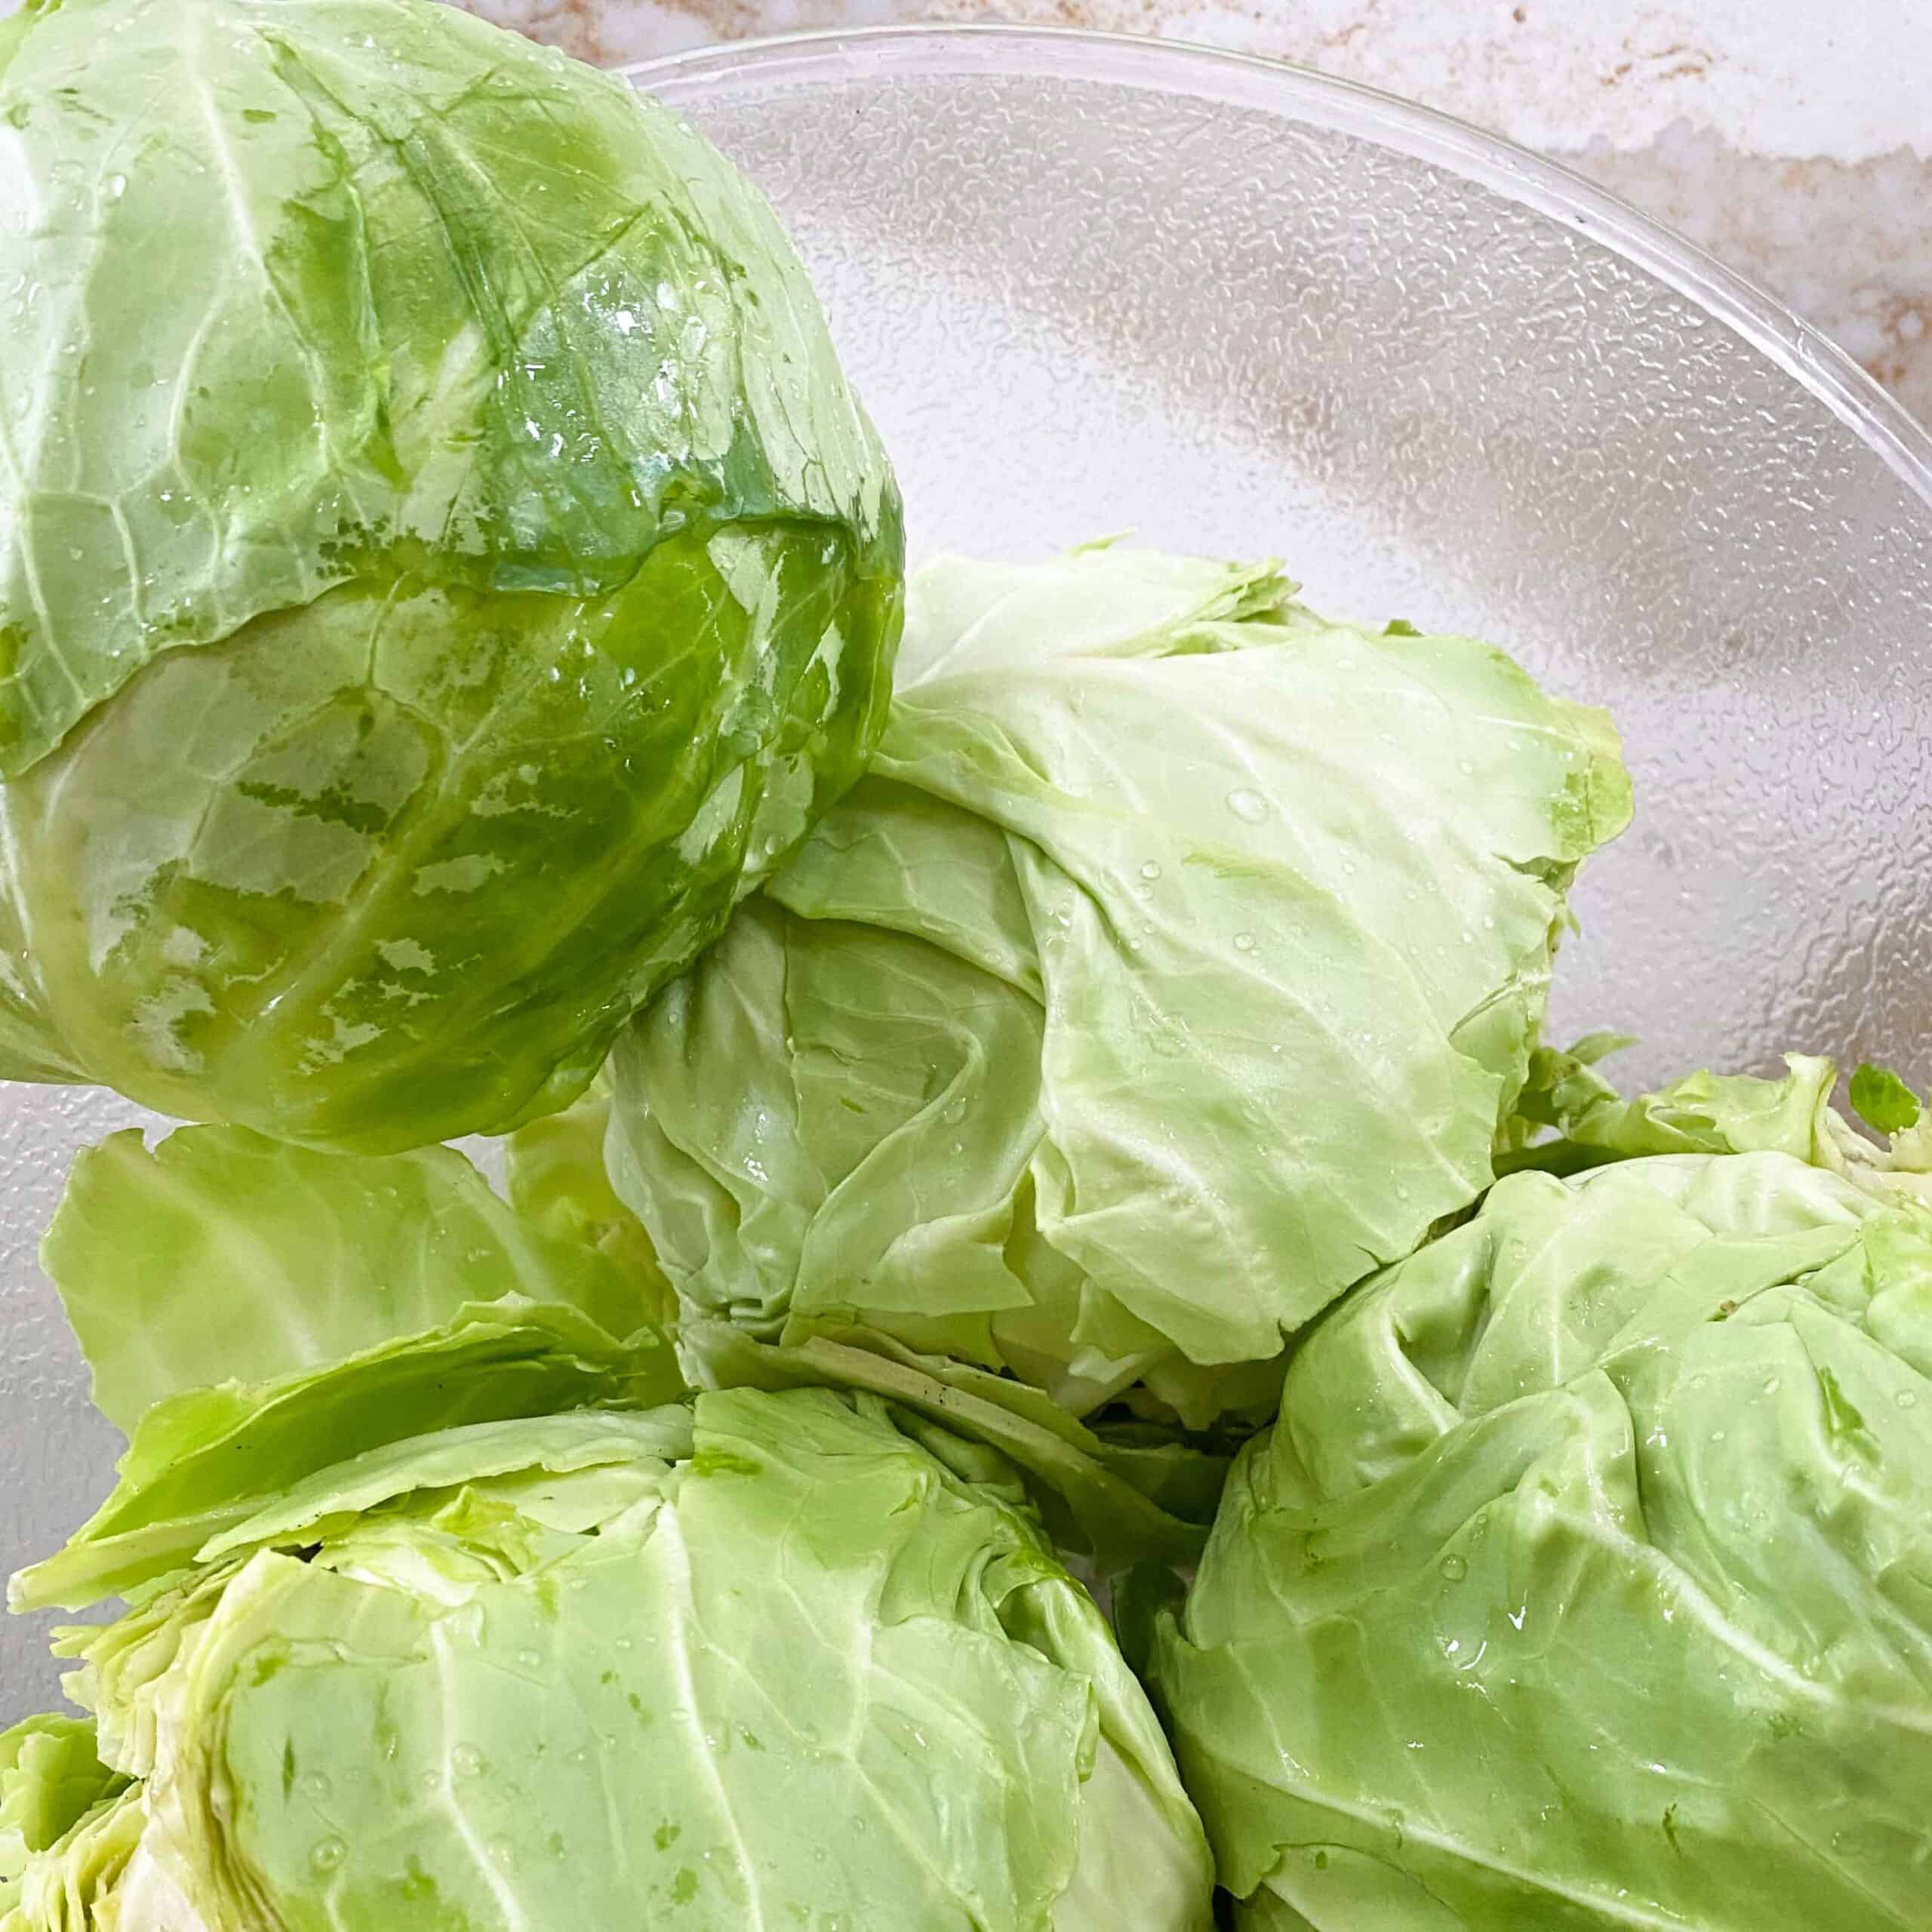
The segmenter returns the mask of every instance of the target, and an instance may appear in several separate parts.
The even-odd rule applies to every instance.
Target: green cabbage
[[[568,1241],[595,1248],[620,1272],[641,1305],[667,1330],[675,1324],[677,1300],[641,1223],[617,1196],[610,1183],[604,1154],[611,1109],[608,1081],[601,1076],[571,1106],[518,1128],[505,1142],[506,1182],[510,1201],[530,1223]]]
[[[1464,638],[1379,634],[1314,617],[1274,571],[1101,549],[1030,568],[941,560],[915,575],[895,707],[868,775],[699,964],[625,1032],[614,1056],[611,1172],[685,1303],[687,1336],[728,1321],[758,1344],[835,1343],[953,1359],[986,1395],[1022,1384],[1080,1417],[1117,1403],[1194,1428],[1272,1413],[1283,1341],[1364,1273],[1405,1254],[1487,1185],[1499,1126],[1524,1081],[1573,869],[1627,817],[1628,783],[1602,715],[1549,697],[1500,652]]]
[[[1667,1153],[1777,1152],[1837,1174],[1894,1204],[1932,1207],[1932,1121],[1898,1076],[1862,1066],[1850,1084],[1854,1107],[1863,1097],[1888,1137],[1882,1148],[1866,1137],[1832,1105],[1838,1070],[1829,1058],[1788,1054],[1786,1075],[1774,1079],[1698,1071],[1657,1091],[1626,1100],[1597,1068],[1602,1057],[1629,1043],[1626,1035],[1595,1035],[1564,1053],[1541,1048],[1533,1056],[1531,1080],[1518,1102],[1503,1166],[1573,1173],[1611,1161]]]
[[[1499,1181],[1475,1218],[1364,1286],[1309,1337],[1287,1375],[1281,1420],[1237,1464],[1203,1565],[1179,1614],[1137,1592],[1127,1616],[1244,1927],[1355,1932],[1651,1927],[1724,1932],[1923,1927],[1932,1829],[1932,1218],[1783,1152],[1638,1157],[1567,1179],[1528,1171]],[[1735,1117],[1762,1118],[1773,1082],[1760,1085]]]
[[[1118,1418],[1090,1429],[1046,1395],[975,1366],[917,1351],[874,1334],[861,1346],[820,1334],[782,1349],[758,1341],[734,1324],[700,1315],[685,1318],[641,1223],[613,1191],[605,1158],[611,1110],[608,1081],[601,1078],[571,1107],[519,1129],[506,1143],[510,1198],[533,1220],[574,1241],[589,1244],[618,1265],[657,1320],[678,1337],[680,1353],[695,1380],[709,1386],[750,1386],[773,1389],[823,1386],[869,1392],[1001,1450],[1019,1471],[1057,1545],[1094,1558],[1103,1571],[1116,1571],[1144,1557],[1185,1562],[1199,1555],[1225,1475],[1229,1451],[1214,1444],[1176,1441],[1169,1430]]]
[[[532,1225],[498,1199],[461,1155],[443,1147],[389,1156],[337,1155],[274,1143],[243,1128],[181,1128],[151,1151],[130,1131],[80,1155],[42,1254],[93,1372],[96,1404],[131,1436],[115,1491],[63,1551],[12,1578],[14,1607],[83,1607],[106,1595],[135,1589],[187,1564],[205,1543],[321,1466],[429,1429],[595,1405],[651,1406],[681,1394],[685,1382],[645,1297],[606,1254]]]
[[[23,1876],[38,1856],[50,1852],[100,1805],[112,1803],[128,1782],[99,1762],[93,1725],[72,1717],[51,1715],[29,1718],[0,1735],[0,1932],[12,1932],[7,1914],[19,1902]]]
[[[639,1415],[572,1414],[444,1431],[317,1472],[204,1547],[198,1565],[112,1626],[69,1633],[72,1690],[96,1713],[109,1761],[137,1779],[120,1882],[153,1869],[214,1932],[546,1929],[654,1924],[913,1932],[1208,1932],[1210,1874],[1205,1846],[1157,1725],[1097,1612],[1019,1510],[997,1457],[903,1429],[871,1398],[737,1391]],[[183,1932],[122,1905],[115,1932]]]
[[[126,1432],[162,1399],[221,1382],[258,1382],[329,1367],[341,1359],[441,1327],[468,1306],[516,1303],[565,1304],[621,1340],[656,1318],[662,1297],[607,1254],[505,1204],[460,1152],[440,1146],[390,1156],[332,1155],[274,1142],[242,1128],[178,1129],[151,1149],[131,1129],[80,1153],[42,1247],[42,1259],[92,1371],[95,1406]]]
[[[577,1134],[531,1198],[594,1207],[538,1223],[496,1198],[451,1149],[363,1157],[279,1146],[243,1129],[201,1126],[148,1147],[126,1134],[82,1158],[45,1247],[106,1404],[132,1432],[115,1493],[63,1549],[11,1580],[15,1607],[128,1605],[116,1620],[62,1632],[68,1690],[94,1720],[32,1719],[0,1745],[0,1932],[535,1932],[638,1924],[905,1932],[1208,1932],[1211,1861],[1158,1724],[1093,1602],[1060,1566],[1006,1461],[872,1392],[746,1389],[691,1400],[639,1280],[601,1239]]]
[[[165,1112],[370,1152],[510,1126],[565,1103],[588,1081],[625,1016],[691,959],[858,771],[882,719],[900,606],[900,509],[885,457],[843,380],[802,269],[768,207],[688,127],[626,85],[443,6],[400,0],[65,0],[14,26],[0,76],[0,1072],[109,1084]]]

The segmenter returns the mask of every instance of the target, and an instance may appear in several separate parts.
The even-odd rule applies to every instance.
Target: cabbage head
[[[1275,570],[1100,548],[1032,567],[939,559],[915,574],[892,715],[866,776],[689,974],[669,986],[622,1036],[613,1058],[611,1173],[684,1303],[680,1333],[698,1372],[743,1379],[745,1349],[864,1348],[958,1364],[976,1398],[1199,1430],[1272,1414],[1284,1341],[1355,1281],[1410,1251],[1489,1184],[1500,1126],[1525,1081],[1573,872],[1629,816],[1629,784],[1602,714],[1549,697],[1502,652],[1473,640],[1328,623],[1296,603]]]
[[[89,1718],[36,1718],[0,1737],[0,1932],[583,1932],[586,1927],[841,1927],[861,1932],[1209,1932],[1210,1859],[1159,1727],[1094,1602],[1061,1565],[1005,1460],[866,1392],[738,1390],[691,1399],[623,1249],[593,1239],[595,1198],[545,1185],[536,1196],[591,1210],[536,1217],[500,1200],[454,1150],[340,1155],[211,1125],[183,1128],[152,1147],[127,1133],[82,1157],[45,1253],[94,1374],[97,1402],[131,1434],[115,1492],[62,1549],[11,1580],[14,1607],[126,1609],[56,1639]]]
[[[1474,1219],[1367,1284],[1310,1334],[1287,1374],[1281,1420],[1238,1462],[1198,1577],[1177,1612],[1136,1589],[1126,1617],[1246,1932],[1569,1932],[1643,1927],[1734,1932],[1923,1927],[1932,1841],[1932,1217],[1839,1171],[1773,1150],[1638,1156],[1567,1179],[1526,1171],[1499,1181]],[[1770,1081],[1717,1096],[1703,1078],[1670,1104],[1681,1131],[1716,1106],[1738,1125],[1777,1111]]]
[[[445,6],[395,0],[59,0],[10,22],[0,49],[0,1074],[107,1084],[163,1112],[353,1151],[387,1152],[543,1115],[583,1088],[626,1016],[691,958],[859,771],[883,716],[902,601],[900,509],[886,459],[842,377],[804,271],[768,207],[687,125],[626,85]]]
[[[218,1536],[116,1623],[68,1633],[71,1690],[97,1718],[100,1756],[125,1781],[24,1867],[17,1932],[66,1927],[33,1901],[88,1886],[98,1924],[122,1932],[580,1932],[583,1927],[666,1924],[706,1932],[838,1924],[853,1932],[1208,1932],[1211,1872],[1204,1841],[1152,1712],[1094,1604],[1054,1558],[996,1456],[900,1426],[875,1398],[743,1390],[635,1414],[583,1411],[456,1428],[401,1441],[312,1475]]]

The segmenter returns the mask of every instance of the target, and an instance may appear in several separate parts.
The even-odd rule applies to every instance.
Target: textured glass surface
[[[1122,529],[1163,549],[1281,556],[1317,608],[1493,636],[1558,691],[1614,709],[1638,785],[1638,824],[1585,878],[1552,1030],[1611,1023],[1644,1035],[1625,1077],[1654,1081],[1697,1063],[1762,1069],[1785,1047],[1895,1060],[1932,1075],[1932,444],[1831,348],[1701,257],[1578,180],[1451,123],[1337,83],[1204,51],[997,30],[901,32],[712,52],[641,71],[638,82],[682,107],[774,198],[825,297],[847,368],[899,466],[915,556],[943,546],[1025,555]],[[50,1549],[103,1491],[115,1443],[85,1407],[84,1377],[32,1257],[72,1148],[139,1115],[109,1097],[13,1087],[0,1092],[1,1563]],[[0,1631],[5,1711],[53,1689],[37,1629]]]

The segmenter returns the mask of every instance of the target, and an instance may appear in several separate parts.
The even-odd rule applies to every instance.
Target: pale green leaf
[[[441,1146],[383,1158],[328,1154],[278,1143],[241,1128],[180,1129],[151,1148],[131,1129],[80,1153],[41,1254],[93,1372],[95,1404],[125,1431],[155,1401],[219,1383],[273,1381],[442,1326],[466,1307],[512,1297],[574,1307],[620,1340],[650,1322],[657,1309],[605,1255],[545,1231],[503,1202],[460,1153]]]
[[[1028,1386],[1083,1417],[1124,1401],[1151,1420],[1251,1422],[1272,1412],[1284,1341],[1355,1280],[1410,1251],[1488,1184],[1499,1131],[1525,1081],[1571,871],[1628,817],[1629,785],[1602,715],[1549,697],[1501,653],[1463,638],[1377,635],[1291,605],[1277,574],[1107,549],[1035,568],[939,561],[915,575],[901,693],[869,774],[699,965],[639,1017],[615,1052],[610,1174],[689,1309],[787,1346],[857,1328]]]
[[[146,1411],[136,1427],[115,1492],[60,1552],[15,1575],[8,1596],[14,1607],[83,1607],[186,1566],[208,1540],[244,1522],[317,1469],[407,1437],[461,1424],[539,1415],[593,1404],[644,1405],[669,1400],[682,1386],[669,1345],[652,1329],[619,1340],[574,1309],[510,1297],[460,1311],[447,1324],[260,1385],[226,1384],[173,1396]]]
[[[506,1177],[509,1201],[524,1217],[554,1236],[594,1248],[620,1272],[641,1309],[667,1330],[675,1324],[678,1303],[642,1225],[614,1193],[606,1171],[605,1151],[611,1106],[608,1081],[600,1077],[571,1106],[517,1129],[505,1142]]]

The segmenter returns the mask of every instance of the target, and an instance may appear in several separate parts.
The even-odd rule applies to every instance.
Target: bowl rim
[[[1564,165],[1430,107],[1362,84],[1275,58],[1154,37],[1075,28],[940,23],[796,32],[695,48],[623,66],[617,72],[677,106],[726,82],[747,80],[798,88],[884,76],[1014,76],[1094,82],[1265,110],[1300,123],[1355,137],[1432,165],[1582,232],[1686,298],[1774,361],[1862,439],[1929,509],[1932,509],[1932,433],[1830,337],[1764,288],[1669,228]]]

